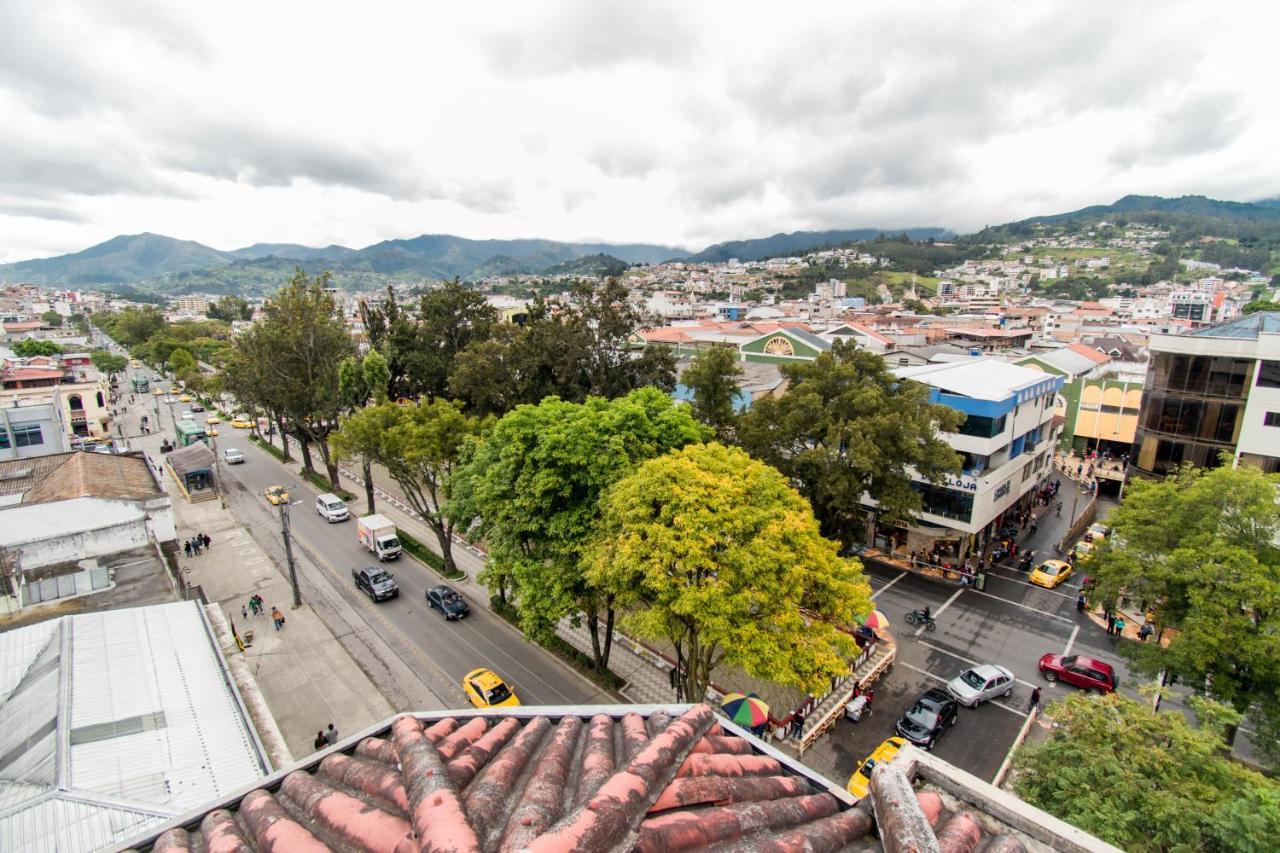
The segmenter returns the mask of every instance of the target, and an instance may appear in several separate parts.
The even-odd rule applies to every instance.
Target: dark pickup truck
[[[361,568],[352,568],[352,575],[356,586],[370,596],[373,601],[380,601],[398,596],[399,592],[398,586],[391,574],[381,567],[370,566]]]

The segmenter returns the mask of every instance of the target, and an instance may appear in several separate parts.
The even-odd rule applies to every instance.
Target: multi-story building
[[[104,377],[90,364],[70,363],[56,356],[28,358],[24,361],[6,362],[0,372],[0,408],[6,409],[42,404],[59,406],[62,410],[61,422],[65,424],[70,435],[85,437],[101,437],[107,435],[112,419],[109,403],[110,390]]]
[[[1137,474],[1164,477],[1185,462],[1208,468],[1220,464],[1223,453],[1269,472],[1280,471],[1280,312],[1263,312],[1239,317],[1228,322],[1179,335],[1153,334],[1149,345],[1151,356],[1142,406],[1130,466]]]
[[[49,402],[25,402],[15,400],[13,405],[0,407],[0,460],[21,459],[69,452],[70,448],[70,430],[63,402],[56,390]]]
[[[937,485],[920,480],[915,484],[922,497],[923,509],[912,528],[883,533],[900,550],[928,549],[941,540],[952,542],[961,556],[974,551],[976,535],[997,530],[1011,512],[1022,508],[1052,471],[1054,402],[1065,378],[988,357],[894,369],[896,376],[921,382],[931,387],[930,401],[956,409],[968,416],[956,432],[940,434],[964,459],[962,472]]]

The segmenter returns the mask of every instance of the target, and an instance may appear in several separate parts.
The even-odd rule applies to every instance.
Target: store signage
[[[977,482],[970,478],[965,478],[950,476],[946,479],[946,486],[954,489],[975,492],[977,491]]]
[[[1011,480],[1009,480],[997,487],[993,494],[993,500],[999,500],[1008,494],[1011,489]]]

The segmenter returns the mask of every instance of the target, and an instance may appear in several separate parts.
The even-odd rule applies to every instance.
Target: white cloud
[[[1256,198],[1280,195],[1273,153],[1280,130],[1269,57],[1278,14],[1270,4],[1222,2],[1045,3],[610,3],[585,0],[531,4],[314,3],[102,4],[84,0],[8,0],[0,33],[0,261],[74,250],[117,234],[155,231],[228,249],[260,240],[358,244],[428,232],[669,243],[687,246],[803,228],[940,225],[961,229],[1111,200],[1129,192]]]

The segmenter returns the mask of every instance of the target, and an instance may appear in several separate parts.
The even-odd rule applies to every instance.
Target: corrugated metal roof
[[[1227,322],[1191,332],[1189,336],[1200,337],[1235,338],[1256,340],[1260,334],[1280,334],[1280,312],[1259,312],[1238,317]]]
[[[1046,381],[1046,374],[1042,371],[1014,365],[999,359],[974,357],[963,361],[898,368],[891,371],[897,376],[916,380],[945,391],[981,400],[1003,400],[1024,389]]]
[[[64,617],[0,633],[0,785],[9,784],[0,791],[0,849],[92,850],[103,847],[209,800],[256,782],[266,771],[264,760],[196,602],[181,602]]]

